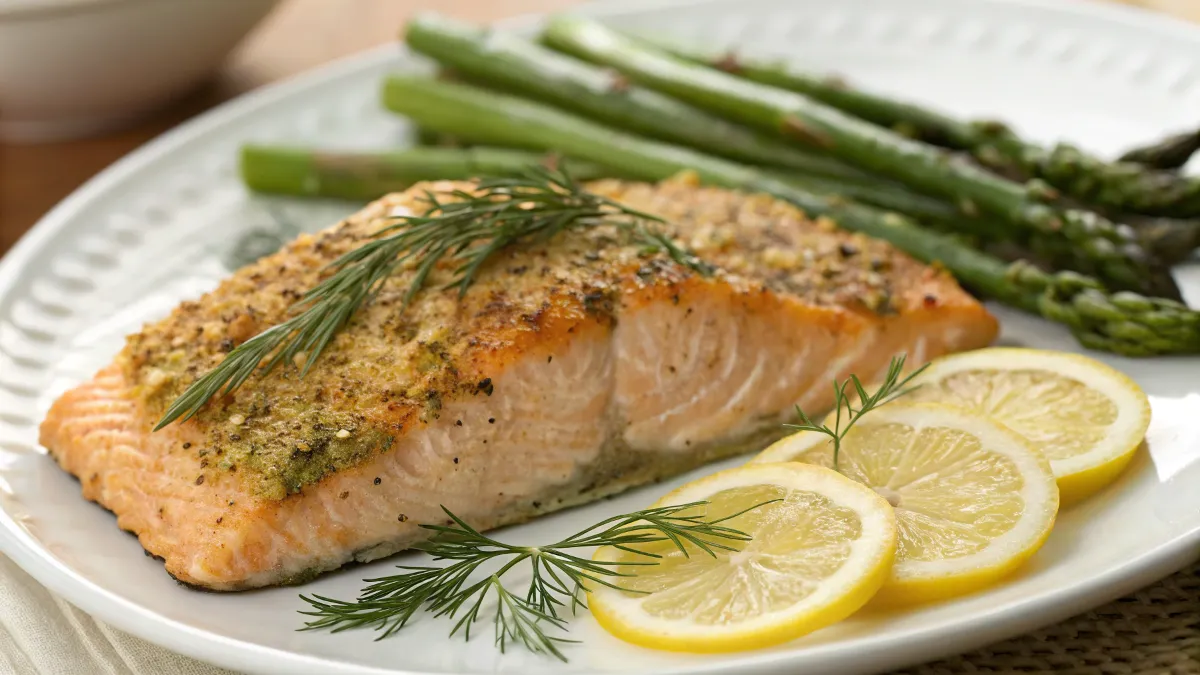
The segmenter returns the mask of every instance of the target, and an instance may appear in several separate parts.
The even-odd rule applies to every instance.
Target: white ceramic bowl
[[[212,73],[238,42],[276,5],[278,0],[0,0],[0,140],[34,142],[84,136],[111,130],[133,121],[186,92]]]

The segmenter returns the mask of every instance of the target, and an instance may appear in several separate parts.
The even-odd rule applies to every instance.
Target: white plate
[[[404,124],[380,111],[374,99],[383,73],[414,64],[398,47],[387,47],[239,100],[177,129],[118,163],[58,206],[0,264],[0,548],[41,582],[101,620],[180,652],[236,669],[267,673],[623,672],[850,673],[882,670],[966,649],[1062,619],[1159,579],[1200,554],[1200,359],[1106,360],[1135,377],[1152,397],[1154,417],[1149,444],[1118,484],[1079,508],[1065,512],[1047,545],[1018,577],[990,592],[904,614],[859,616],[789,645],[754,653],[692,657],[636,649],[605,635],[588,616],[573,621],[569,665],[515,651],[501,657],[484,633],[467,645],[446,639],[447,622],[423,619],[389,641],[373,642],[373,633],[296,633],[303,605],[293,588],[230,595],[193,592],[175,584],[109,514],[79,498],[78,484],[58,470],[37,445],[36,425],[53,397],[106,363],[122,344],[122,335],[209,287],[227,272],[221,260],[248,228],[275,228],[277,219],[309,230],[329,223],[348,210],[341,204],[314,205],[251,197],[238,185],[234,151],[243,140],[292,141],[344,147],[375,147],[403,139]],[[1039,139],[1068,138],[1104,152],[1200,121],[1200,29],[1128,10],[1079,3],[988,0],[712,0],[705,2],[610,2],[591,10],[625,27],[659,30],[716,44],[744,43],[760,53],[788,54],[814,67],[841,70],[866,85],[936,102],[955,112],[1000,115]],[[506,531],[514,540],[545,540],[621,511],[641,508],[671,486],[663,484]],[[1056,326],[1000,309],[1005,342],[1071,350],[1073,342]],[[353,597],[362,578],[386,572],[396,559],[325,576],[303,590],[336,597]],[[1196,302],[1200,276],[1186,282]]]

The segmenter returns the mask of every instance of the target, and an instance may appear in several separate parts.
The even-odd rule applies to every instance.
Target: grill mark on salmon
[[[996,320],[944,273],[913,261],[886,244],[846,233],[776,200],[698,186],[686,178],[655,185],[602,180],[590,189],[669,220],[665,230],[721,271],[707,278],[628,243],[615,228],[603,226],[504,251],[488,264],[464,297],[438,287],[451,277],[444,267],[404,312],[400,303],[410,272],[393,278],[341,333],[302,381],[291,367],[251,379],[233,394],[212,402],[193,420],[150,432],[169,402],[234,346],[287,316],[287,308],[322,276],[325,264],[377,232],[388,213],[420,211],[422,190],[470,186],[460,183],[432,183],[382,199],[350,219],[237,272],[212,292],[132,335],[114,362],[55,402],[41,428],[41,442],[64,469],[80,479],[84,497],[102,504],[180,581],[218,591],[300,582],[352,561],[369,561],[409,547],[424,535],[418,523],[443,522],[442,504],[481,530],[513,523],[673,475],[725,456],[756,449],[779,436],[796,403],[813,412],[830,407],[833,378],[881,375],[893,355],[906,351],[914,363],[946,353],[985,346],[997,333]]]

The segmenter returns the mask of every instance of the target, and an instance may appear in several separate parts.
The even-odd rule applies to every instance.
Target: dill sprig
[[[565,609],[587,608],[580,595],[594,583],[621,590],[620,578],[635,576],[619,567],[656,565],[662,556],[637,547],[667,541],[687,557],[689,544],[715,558],[718,551],[737,551],[736,544],[751,540],[749,535],[722,523],[771,502],[764,502],[739,512],[710,520],[705,518],[703,501],[655,508],[613,516],[549,546],[513,546],[485,536],[443,507],[452,525],[421,525],[435,535],[414,547],[432,555],[435,561],[454,560],[448,566],[398,566],[402,574],[365,580],[368,584],[354,602],[318,596],[300,596],[314,608],[300,613],[317,618],[306,623],[302,630],[331,629],[336,632],[358,627],[372,627],[382,632],[377,639],[389,637],[404,627],[420,611],[455,620],[449,635],[462,634],[467,641],[489,594],[495,595],[494,640],[502,653],[511,644],[519,644],[533,652],[567,660],[559,646],[576,641],[550,634],[547,629],[566,631]],[[514,594],[503,585],[501,578],[519,564],[528,560],[533,574],[524,595]],[[577,549],[610,546],[645,559],[619,562],[595,560],[572,553]],[[501,564],[496,571],[480,577],[481,567],[489,563]]]
[[[852,427],[867,413],[911,392],[915,387],[905,388],[907,384],[927,368],[928,364],[923,365],[912,373],[901,379],[906,355],[898,355],[891,360],[886,376],[874,394],[868,394],[858,376],[852,374],[849,379],[833,384],[835,403],[833,429],[826,424],[817,425],[797,404],[796,411],[802,424],[787,424],[783,426],[801,431],[810,431],[824,434],[832,438],[834,470],[838,470],[838,462],[841,443]],[[846,390],[852,385],[859,402],[856,408]],[[843,410],[846,410],[846,423],[843,427]]]
[[[647,223],[663,223],[662,219],[584,190],[566,171],[534,166],[520,177],[480,179],[473,191],[455,190],[439,193],[426,191],[422,199],[428,207],[422,215],[394,215],[373,239],[333,261],[328,268],[333,273],[309,291],[293,306],[294,317],[266,330],[233,349],[218,366],[195,381],[172,404],[154,429],[159,430],[177,419],[188,420],[215,396],[229,395],[261,368],[264,375],[281,364],[303,358],[300,375],[305,376],[323,351],[363,304],[372,299],[388,278],[405,266],[413,264],[415,273],[402,301],[407,307],[444,258],[455,266],[447,288],[458,288],[460,296],[472,285],[484,263],[505,247],[525,241],[543,241],[565,230],[607,224],[618,226],[651,251],[663,251],[676,262],[707,276],[713,269]]]

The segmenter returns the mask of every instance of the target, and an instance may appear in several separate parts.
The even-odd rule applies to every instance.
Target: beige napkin
[[[124,633],[96,620],[45,589],[4,556],[0,554],[0,675],[235,675],[230,671],[217,668],[174,653]]]
[[[1181,18],[1200,21],[1200,4],[1193,0],[1116,0],[1116,2],[1141,7],[1147,9],[1164,12]]]

